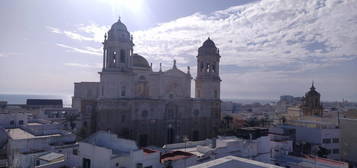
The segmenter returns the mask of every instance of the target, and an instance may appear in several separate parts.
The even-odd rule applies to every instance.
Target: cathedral
[[[305,116],[315,116],[322,117],[323,115],[323,107],[320,101],[320,93],[316,91],[314,84],[313,82],[312,85],[310,89],[305,95],[302,100],[303,100],[302,109],[304,117]]]
[[[181,70],[177,67],[175,59],[171,69],[163,71],[160,64],[159,71],[153,71],[152,67],[144,57],[134,52],[133,49],[134,44],[133,37],[128,31],[126,26],[119,20],[111,26],[111,28],[104,37],[103,48],[103,67],[99,75],[100,77],[99,82],[80,82],[74,84],[74,95],[72,99],[72,106],[81,112],[82,124],[82,131],[87,134],[100,130],[105,130],[113,132],[117,134],[121,137],[136,140],[140,146],[155,145],[160,145],[181,142],[186,137],[190,140],[199,140],[215,136],[217,132],[220,122],[220,113],[221,113],[219,64],[220,58],[219,50],[210,38],[203,42],[202,46],[198,48],[197,61],[197,75],[195,81],[195,98],[191,97],[191,83],[193,78],[190,73],[190,67],[187,67],[187,73]]]

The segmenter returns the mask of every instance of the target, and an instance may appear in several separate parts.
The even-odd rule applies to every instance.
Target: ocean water
[[[64,104],[64,106],[69,107],[71,106],[71,100],[72,95],[44,95],[36,94],[38,95],[32,94],[0,94],[0,101],[7,101],[9,105],[10,104],[24,104],[26,103],[26,99],[62,99]],[[259,103],[264,104],[270,104],[275,102],[279,100],[260,99],[228,99],[222,98],[222,101],[230,101],[243,104]]]
[[[0,101],[7,101],[9,105],[10,104],[26,104],[26,100],[29,99],[62,99],[63,101],[64,106],[68,107],[71,106],[71,95],[44,95],[36,94],[38,95],[32,94],[0,94]]]

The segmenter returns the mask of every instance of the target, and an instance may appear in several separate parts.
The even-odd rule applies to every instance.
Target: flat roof
[[[62,159],[64,158],[64,154],[51,152],[51,153],[46,154],[39,157],[37,158],[43,160],[44,160],[49,162],[57,160]]]
[[[232,167],[236,168],[240,167],[238,168],[282,168],[282,167],[270,164],[257,161],[243,158],[232,156],[228,156],[221,158],[217,159],[207,162],[197,165],[192,166],[189,168],[232,168]]]
[[[14,128],[12,129],[6,129],[7,132],[9,137],[14,140],[29,139],[39,138],[43,138],[57,136],[61,136],[61,134],[55,134],[39,136],[34,135],[20,128]]]

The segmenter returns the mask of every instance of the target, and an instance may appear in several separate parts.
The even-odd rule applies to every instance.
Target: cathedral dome
[[[198,50],[198,54],[201,55],[219,55],[219,51],[214,42],[209,38],[208,38]]]
[[[209,38],[203,43],[202,47],[209,48],[216,48],[216,46],[214,42]]]
[[[134,67],[149,68],[150,68],[150,66],[148,62],[144,57],[137,54],[133,54],[132,57],[132,62]]]
[[[108,40],[119,41],[131,41],[130,33],[129,33],[125,24],[121,22],[120,18],[117,22],[112,25],[110,30],[108,32]]]
[[[120,19],[117,21],[117,22],[112,25],[111,29],[118,31],[128,31],[126,25],[123,23],[122,23]]]

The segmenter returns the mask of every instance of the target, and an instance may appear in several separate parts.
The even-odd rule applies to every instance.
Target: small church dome
[[[132,62],[134,67],[149,68],[150,66],[148,62],[144,57],[137,54],[133,54],[132,57]]]

